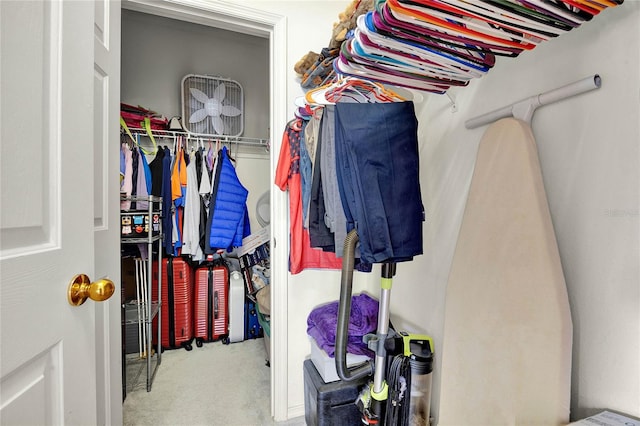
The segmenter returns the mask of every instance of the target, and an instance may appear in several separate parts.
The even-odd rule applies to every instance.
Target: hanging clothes
[[[165,255],[173,256],[172,237],[173,225],[172,212],[171,171],[172,156],[169,148],[165,146],[164,149],[164,155],[162,159],[163,163],[162,184],[162,196],[163,200],[162,207],[162,216],[163,244],[165,251]]]
[[[121,185],[121,191],[126,197],[130,197],[132,194],[132,186],[133,164],[133,153],[131,149],[127,143],[121,143],[121,153],[124,153],[121,156],[121,161],[124,157],[124,176]],[[129,210],[131,207],[131,200],[121,200],[121,210]],[[122,164],[121,167],[122,170]]]
[[[210,244],[211,229],[213,216],[216,200],[215,198],[219,184],[221,171],[220,166],[220,156],[218,150],[218,154],[212,156],[211,146],[207,154],[207,163],[211,157],[212,178],[211,176],[211,191],[209,195],[209,202],[207,218],[205,228],[205,242],[204,253],[207,255],[216,253],[216,250]]]
[[[138,179],[138,174],[139,152],[136,146],[132,150],[132,174],[131,178],[132,182],[131,196],[134,197],[138,195],[137,187]],[[131,210],[137,210],[137,202],[132,200],[130,206]]]
[[[159,146],[152,161],[148,165],[151,185],[150,186],[150,195],[157,197],[162,197],[163,168],[164,149]],[[156,211],[160,210],[160,204],[155,202],[153,208],[155,212]]]
[[[335,144],[335,130],[334,105],[328,105],[324,107],[323,117],[321,121],[320,142],[321,146],[319,150],[320,164],[320,176],[322,185],[323,197],[325,208],[324,217],[325,225],[334,233],[334,240],[335,250],[337,257],[343,257],[344,244],[347,234],[346,218],[342,206],[338,186],[336,171]]]
[[[122,188],[123,183],[125,175],[126,168],[125,164],[126,160],[125,153],[122,145],[126,145],[126,142],[121,141],[120,148],[120,187]],[[121,137],[121,139],[125,139],[123,138]]]
[[[251,233],[246,203],[248,191],[240,182],[228,154],[227,148],[223,147],[219,152],[218,160],[219,176],[215,198],[215,204],[211,213],[211,224],[209,242],[211,248],[224,249],[231,251],[233,247],[241,247],[242,239]]]
[[[306,147],[310,157],[312,166],[312,172],[315,165],[315,159],[317,148],[317,141],[319,136],[321,119],[322,120],[323,108],[311,108],[311,116],[309,120],[309,123],[305,129],[305,141]]]
[[[147,177],[146,179],[147,172],[145,169],[145,163],[146,165],[145,157],[141,150],[137,148],[136,153],[138,159],[137,164],[137,170],[135,179],[136,181],[136,195],[139,197],[148,197],[149,193],[147,185]],[[136,201],[136,210],[148,210],[148,201],[143,200],[141,201]]]
[[[145,154],[142,151],[141,154],[140,158],[144,173],[144,175],[146,190],[147,194],[150,195],[152,194],[152,184],[153,184],[151,172],[150,167]]]
[[[347,222],[347,231],[357,229],[360,243],[360,258],[367,263],[397,262],[412,260],[413,256],[422,254],[422,225],[425,216],[421,198],[419,175],[419,161],[417,131],[418,124],[412,101],[386,103],[337,103],[335,107],[335,138],[338,186]]]
[[[183,139],[179,136],[176,141],[175,156],[172,167],[171,178],[171,199],[173,203],[173,211],[172,209],[173,219],[172,238],[171,240],[173,249],[172,251],[174,256],[178,256],[181,254],[183,226],[184,204],[187,182],[187,161],[183,147]]]
[[[303,226],[308,229],[308,212],[311,193],[312,179],[312,162],[305,143],[305,130],[309,122],[308,118],[306,116],[302,121],[302,127],[300,133],[300,158],[299,163],[301,178],[302,198],[303,220]]]
[[[211,187],[212,169],[209,165],[205,154],[203,150],[199,150],[199,154],[196,159],[201,165],[200,175],[199,194],[201,202],[200,220],[199,227],[199,244],[203,253],[207,253],[210,248],[208,248],[207,231],[206,232],[208,222],[210,202],[212,186]]]
[[[288,123],[283,134],[283,138],[276,171],[275,184],[283,191],[289,191],[290,226],[289,272],[296,274],[306,269],[342,269],[342,261],[331,252],[326,252],[311,248],[309,234],[303,226],[301,177],[300,170],[300,133],[302,129],[302,119],[295,119]]]
[[[164,169],[163,164],[164,154],[165,156],[165,149],[159,148],[154,158],[149,165],[150,172],[151,176],[151,194],[158,197],[162,197],[163,173]]]
[[[183,206],[184,199],[183,198],[186,192],[187,178],[186,164],[182,142],[182,138],[178,136],[175,152],[175,159],[172,166],[171,183],[171,188],[172,200],[177,207]]]
[[[182,255],[191,255],[193,261],[199,261],[204,260],[204,256],[199,244],[199,231],[200,217],[201,201],[199,193],[198,178],[196,164],[195,151],[187,168],[187,178],[186,193],[184,199],[184,205],[182,243]]]
[[[312,177],[308,210],[308,221],[307,228],[309,232],[311,246],[326,251],[336,252],[335,245],[334,234],[326,225],[324,220],[325,216],[325,205],[322,185],[320,163],[320,155],[315,156],[316,165]],[[321,153],[322,147],[322,141],[318,139],[315,142],[316,153]]]

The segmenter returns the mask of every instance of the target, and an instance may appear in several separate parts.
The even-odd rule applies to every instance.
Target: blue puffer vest
[[[239,181],[234,167],[228,157],[227,148],[223,147],[220,157],[220,174],[211,224],[209,244],[213,249],[231,249],[242,245],[242,238],[250,235],[250,228],[246,203],[248,192]]]

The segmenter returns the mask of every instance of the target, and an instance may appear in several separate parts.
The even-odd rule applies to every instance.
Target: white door
[[[94,303],[96,311],[95,340],[96,344],[97,410],[97,425],[117,425],[122,423],[122,354],[121,331],[120,264],[119,157],[119,121],[121,38],[120,26],[121,7],[120,0],[94,0],[93,86],[93,177],[93,209],[95,274],[96,278],[108,276],[117,284],[118,293],[106,302]]]
[[[0,2],[0,380],[0,423],[15,425],[92,424],[121,421],[120,400],[112,400],[120,391],[118,379],[113,380],[104,373],[120,378],[119,346],[110,347],[113,338],[119,338],[118,317],[119,291],[106,302],[88,301],[80,306],[71,306],[67,300],[67,288],[73,276],[82,273],[94,280],[107,276],[119,286],[117,230],[109,194],[114,191],[106,180],[117,164],[104,144],[114,130],[98,126],[101,139],[97,141],[93,123],[96,116],[106,117],[112,109],[112,95],[96,95],[100,80],[108,80],[108,71],[94,64],[94,39],[100,32],[93,18],[105,17],[92,2],[60,1],[4,1]],[[101,150],[108,158],[102,158],[96,150]],[[103,106],[94,108],[94,99]]]

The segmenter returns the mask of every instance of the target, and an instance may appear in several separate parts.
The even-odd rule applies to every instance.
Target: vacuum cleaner
[[[335,358],[336,368],[339,378],[346,382],[360,380],[367,375],[372,378],[362,390],[356,404],[362,414],[362,424],[369,425],[406,426],[411,425],[429,426],[430,422],[430,401],[434,347],[432,339],[428,336],[397,332],[390,327],[390,297],[392,286],[392,279],[396,272],[396,263],[381,263],[381,288],[380,292],[377,329],[375,335],[367,335],[364,339],[368,346],[375,354],[375,359],[349,369],[346,364],[348,329],[351,307],[353,273],[355,258],[355,249],[359,239],[355,229],[350,231],[345,239],[336,335]]]

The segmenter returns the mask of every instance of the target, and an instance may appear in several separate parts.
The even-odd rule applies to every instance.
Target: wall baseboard
[[[291,420],[297,418],[306,416],[305,415],[305,408],[303,403],[302,405],[292,406],[293,407],[288,407],[287,416],[287,420]]]

